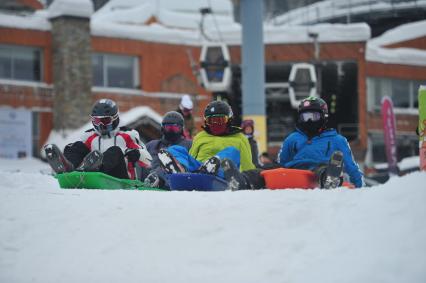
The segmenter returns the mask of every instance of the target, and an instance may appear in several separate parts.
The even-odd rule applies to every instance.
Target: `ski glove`
[[[140,157],[140,154],[139,149],[126,149],[124,157],[125,156],[126,156],[129,162],[134,163],[138,161]]]

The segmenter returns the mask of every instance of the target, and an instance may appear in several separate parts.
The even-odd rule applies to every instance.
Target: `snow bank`
[[[385,185],[357,190],[337,189],[332,191],[316,190],[251,191],[210,193],[202,192],[164,192],[61,190],[53,177],[37,173],[7,172],[0,170],[0,282],[279,282],[354,282],[426,282],[426,228],[424,221],[426,213],[424,184],[426,180],[426,173],[414,173],[402,178],[394,178]]]

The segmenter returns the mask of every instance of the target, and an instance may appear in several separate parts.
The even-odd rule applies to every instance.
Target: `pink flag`
[[[396,131],[396,127],[395,116],[393,110],[393,104],[391,98],[387,96],[382,98],[381,105],[381,110],[383,125],[385,146],[387,159],[388,161],[389,173],[394,174],[398,174],[397,155]]]

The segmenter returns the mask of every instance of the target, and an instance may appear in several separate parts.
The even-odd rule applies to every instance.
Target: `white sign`
[[[23,158],[32,156],[32,115],[31,111],[22,109],[17,109],[5,107],[0,107],[0,158]]]

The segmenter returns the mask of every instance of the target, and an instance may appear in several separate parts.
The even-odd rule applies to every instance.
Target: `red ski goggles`
[[[321,118],[321,114],[319,112],[313,111],[308,111],[300,113],[299,117],[302,122],[306,122],[310,120],[314,122],[319,121]]]
[[[177,133],[181,131],[182,129],[183,128],[179,125],[175,124],[165,124],[163,125],[164,131],[169,132]]]
[[[97,126],[102,124],[102,125],[106,126],[112,124],[113,121],[116,120],[117,117],[111,116],[91,116],[92,122],[93,124]]]
[[[208,125],[223,125],[228,123],[229,119],[229,117],[225,115],[212,115],[214,116],[209,116],[205,118],[205,123]]]

